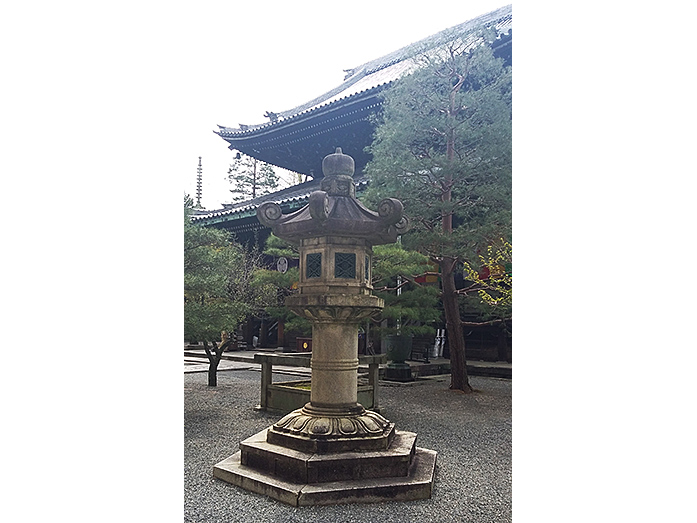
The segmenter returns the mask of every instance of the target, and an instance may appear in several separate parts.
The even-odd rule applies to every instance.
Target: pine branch
[[[471,292],[488,289],[490,287],[481,285],[481,282],[476,282],[465,288],[459,289],[455,292],[460,295],[466,295]]]
[[[510,317],[482,322],[471,322],[463,321],[461,322],[463,326],[482,326],[493,325],[503,323],[507,321],[512,321],[512,316]]]

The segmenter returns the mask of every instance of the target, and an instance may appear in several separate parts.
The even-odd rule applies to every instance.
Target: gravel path
[[[417,445],[439,452],[432,498],[422,501],[306,507],[296,508],[244,490],[212,477],[212,465],[238,451],[239,442],[274,423],[282,415],[254,411],[253,406],[259,402],[259,371],[226,371],[218,374],[218,388],[208,388],[205,374],[185,374],[185,521],[213,523],[296,522],[389,522],[400,523],[438,521],[442,522],[503,523],[511,521],[511,380],[470,376],[471,384],[478,392],[468,395],[454,393],[448,390],[449,377],[439,380],[425,380],[407,385],[388,385],[381,382],[380,401],[383,415],[395,423],[398,430],[409,430],[418,433]],[[274,375],[274,381],[290,380],[294,377]]]

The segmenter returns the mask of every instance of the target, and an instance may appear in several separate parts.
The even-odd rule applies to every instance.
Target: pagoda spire
[[[202,157],[199,156],[199,160],[197,170],[197,182],[196,197],[196,201],[195,208],[202,208],[201,204],[202,188]]]

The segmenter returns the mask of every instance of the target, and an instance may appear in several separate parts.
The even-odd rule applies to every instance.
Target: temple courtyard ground
[[[450,522],[504,523],[512,520],[512,380],[500,378],[471,376],[469,380],[477,392],[466,395],[448,390],[449,376],[436,376],[406,384],[398,384],[381,381],[379,390],[381,413],[396,424],[397,429],[418,433],[417,445],[438,452],[434,486],[431,499],[420,501],[304,507],[296,508],[241,489],[212,477],[212,466],[236,452],[241,441],[276,422],[282,414],[253,410],[259,402],[260,372],[240,366],[218,373],[218,387],[208,387],[206,372],[185,373],[185,507],[185,522],[227,523],[234,522],[389,522],[400,523],[433,521]],[[274,373],[274,382],[297,379],[297,376]]]

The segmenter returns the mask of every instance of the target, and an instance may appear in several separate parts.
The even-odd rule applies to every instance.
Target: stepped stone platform
[[[324,505],[357,502],[402,501],[430,498],[435,470],[437,452],[416,447],[416,433],[398,430],[389,448],[385,450],[315,453],[289,449],[267,442],[267,428],[240,443],[240,451],[215,465],[213,473],[215,477],[232,484],[294,506]]]

